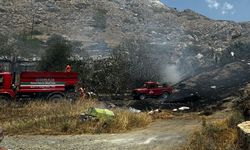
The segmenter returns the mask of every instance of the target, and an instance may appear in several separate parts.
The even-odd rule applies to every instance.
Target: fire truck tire
[[[139,100],[145,100],[146,99],[146,95],[145,94],[141,94],[140,96],[139,94]]]
[[[10,96],[6,95],[0,95],[0,106],[8,106],[12,103],[11,102]]]
[[[53,101],[57,101],[56,102],[61,100],[65,97],[63,95],[59,94],[54,94],[50,96],[49,99],[49,100]]]

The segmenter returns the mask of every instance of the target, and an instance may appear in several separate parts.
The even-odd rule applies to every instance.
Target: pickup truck
[[[145,100],[143,99],[150,98],[155,98],[160,97],[164,99],[166,99],[172,94],[173,88],[170,86],[165,84],[161,85],[157,82],[153,82],[152,81],[148,82],[145,82],[143,86],[144,87],[137,88],[132,91],[132,95],[134,99]]]

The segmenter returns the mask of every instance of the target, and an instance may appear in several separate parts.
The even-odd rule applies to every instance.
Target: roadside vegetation
[[[185,146],[180,149],[185,150],[236,150],[240,149],[239,146],[240,141],[239,140],[237,125],[240,123],[244,122],[245,120],[249,120],[249,115],[248,113],[250,109],[250,88],[248,84],[241,93],[239,99],[234,102],[232,106],[232,112],[225,112],[223,113],[227,113],[225,118],[221,117],[220,119],[212,119],[203,118],[202,123],[202,128],[198,131],[193,134],[188,142]]]
[[[242,115],[239,111],[235,111],[232,115],[232,116],[227,119],[223,119],[215,120],[208,122],[203,117],[202,124],[202,129],[196,132],[191,136],[189,141],[183,149],[184,150],[236,150],[238,149],[237,145],[238,139],[237,128],[237,124],[243,121],[244,119]]]
[[[14,135],[27,134],[36,135],[40,134],[53,135],[72,134],[93,133],[111,133],[124,132],[136,128],[144,127],[152,122],[152,117],[146,113],[132,113],[127,110],[123,109],[113,109],[115,116],[112,120],[104,120],[81,122],[80,119],[80,114],[85,111],[90,107],[96,107],[101,106],[99,102],[94,100],[87,100],[79,100],[75,103],[71,103],[67,101],[57,102],[59,103],[44,101],[34,101],[27,104],[13,104],[8,107],[0,107],[0,126],[4,128],[7,135]]]

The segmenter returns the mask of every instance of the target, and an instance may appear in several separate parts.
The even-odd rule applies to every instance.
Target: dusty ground
[[[30,150],[40,150],[63,149],[71,150],[78,149],[94,149],[130,149],[134,149],[139,150],[144,149],[153,150],[170,150],[178,148],[182,144],[186,142],[189,135],[195,131],[201,124],[198,120],[194,119],[182,119],[178,119],[166,120],[160,120],[153,123],[145,129],[140,129],[126,133],[116,134],[85,135],[81,135],[51,136],[14,136],[6,137],[0,145],[12,150],[23,150],[21,149]]]

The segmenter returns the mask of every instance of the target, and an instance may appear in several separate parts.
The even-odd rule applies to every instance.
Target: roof
[[[11,74],[11,72],[0,72],[0,75],[6,75]]]

